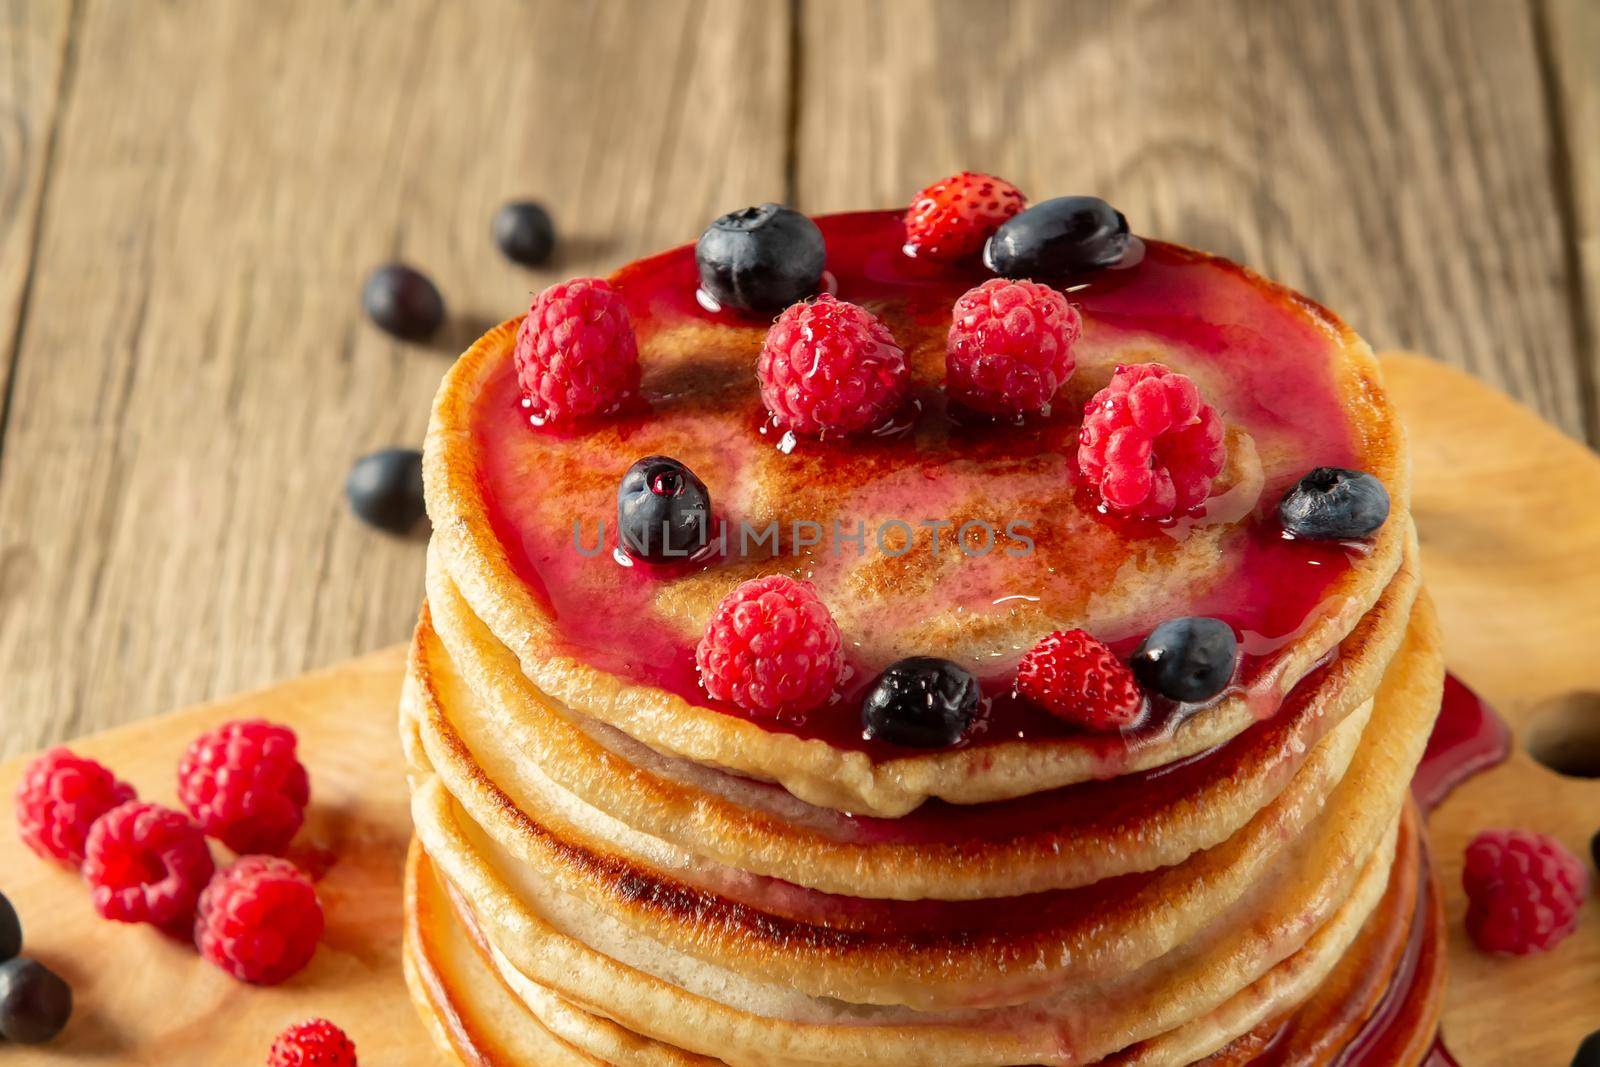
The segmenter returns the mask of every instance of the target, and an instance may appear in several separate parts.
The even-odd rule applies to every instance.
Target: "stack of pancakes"
[[[918,381],[915,424],[891,441],[785,442],[762,426],[753,369],[764,326],[695,304],[693,251],[679,248],[616,273],[638,333],[647,407],[577,433],[533,428],[519,412],[512,359],[516,320],[488,332],[452,368],[437,399],[425,454],[433,543],[401,710],[417,834],[408,871],[407,966],[414,998],[442,1048],[465,1064],[940,1065],[1282,1063],[1419,1062],[1434,1038],[1440,980],[1436,912],[1408,785],[1438,709],[1443,672],[1434,612],[1421,589],[1402,438],[1367,346],[1326,311],[1225,261],[1151,242],[1144,262],[1071,294],[1086,318],[1076,370],[1052,416],[1031,428],[962,426],[943,410],[939,389],[949,304],[975,279],[893,271],[898,220],[876,214],[824,218],[831,285],[890,324]],[[1048,630],[1081,627],[1123,646],[1167,617],[1213,613],[1237,623],[1245,654],[1236,684],[1206,706],[1173,708],[1130,734],[1093,734],[1023,716],[944,751],[900,750],[862,740],[853,696],[800,718],[762,723],[696,694],[683,662],[717,600],[741,580],[769,572],[811,579],[867,671],[909,654],[941,655],[974,668],[993,697],[1021,653]],[[1176,528],[1132,529],[1101,514],[1073,487],[1068,457],[1080,408],[1118,364],[1153,360],[1190,374],[1228,423],[1229,462],[1204,517]],[[904,520],[912,532],[900,554],[820,543],[642,573],[608,551],[585,554],[630,462],[670,454],[698,472],[727,524]],[[1391,517],[1369,545],[1287,546],[1263,532],[1285,487],[1323,463],[1367,469],[1390,489]],[[1030,553],[935,551],[934,516],[951,522],[1027,520]],[[1283,564],[1303,547],[1329,576]]]

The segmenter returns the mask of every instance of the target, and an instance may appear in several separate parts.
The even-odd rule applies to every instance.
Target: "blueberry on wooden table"
[[[423,484],[421,452],[413,449],[391,448],[371,453],[358,459],[349,472],[345,486],[347,499],[356,515],[369,524],[392,533],[408,533],[420,524],[426,513]]]
[[[443,299],[438,289],[428,277],[412,267],[398,263],[389,263],[375,269],[367,278],[362,295],[363,309],[374,324],[394,336],[404,340],[417,341],[426,339],[435,333],[444,321],[445,311]]]
[[[55,1037],[65,1026],[72,1012],[72,991],[65,981],[38,962],[21,956],[0,965],[0,1037],[21,1044],[42,1043]]]
[[[505,203],[494,215],[491,226],[493,240],[502,253],[513,262],[532,267],[541,266],[550,260],[555,244],[555,234],[553,222],[547,210],[538,202],[522,200]]]
[[[0,892],[0,963],[10,960],[20,953],[22,944],[22,932],[19,918],[14,908],[4,894]]]
[[[695,248],[701,288],[722,306],[761,312],[775,312],[817,293],[824,267],[825,245],[821,232],[809,216],[771,202],[720,216],[703,232]]]
[[[986,243],[983,257],[985,265],[998,275],[1015,278],[1037,278],[1076,275],[1113,266],[1125,256],[1131,239],[1126,218],[1103,200],[1089,196],[1066,196],[1040,202],[1011,217],[999,227]]]
[[[1138,648],[1130,663],[1135,676],[1146,689],[1179,703],[1195,703],[1208,700],[1222,692],[1232,679],[1237,659],[1237,637],[1229,625],[1219,619],[1203,617],[1185,617],[1164,622],[1157,626]]]
[[[978,681],[969,671],[950,661],[932,657],[908,657],[886,667],[862,702],[861,718],[866,737],[906,747],[937,748],[950,747],[962,739],[977,713],[981,695]]]

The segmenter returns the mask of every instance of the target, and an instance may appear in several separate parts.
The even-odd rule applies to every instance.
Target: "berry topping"
[[[391,448],[371,453],[358,459],[347,476],[345,490],[350,506],[357,516],[372,526],[397,534],[406,534],[417,528],[426,516],[421,453],[413,449]]]
[[[357,1067],[356,1049],[354,1044],[340,1028],[326,1019],[314,1018],[290,1026],[275,1039],[270,1052],[267,1067]]]
[[[901,659],[886,667],[862,702],[861,716],[865,737],[903,746],[929,749],[953,746],[963,738],[977,714],[981,694],[978,682],[970,672],[949,660],[921,656]]]
[[[22,933],[20,921],[14,908],[4,894],[0,892],[0,962],[4,962],[19,954],[22,946]]]
[[[123,804],[96,821],[88,837],[83,873],[91,888],[94,907],[103,918],[125,923],[148,923],[169,932],[181,930],[192,920],[197,900],[215,869],[202,831],[185,815],[157,804],[136,801]]]
[[[426,275],[404,264],[392,263],[377,268],[370,274],[363,288],[363,305],[365,312],[377,326],[399,339],[416,341],[426,339],[438,330],[445,317],[444,302],[438,289]]]
[[[118,805],[134,799],[135,791],[101,764],[76,755],[62,746],[46,752],[24,768],[16,793],[16,807],[21,839],[40,857],[54,859],[78,868],[83,864],[87,836],[94,821]]]
[[[196,738],[181,756],[178,768],[178,797],[202,829],[238,853],[282,853],[300,827],[309,797],[308,772],[296,756],[296,735],[289,728],[258,720],[230,722]]]
[[[1579,1045],[1569,1067],[1600,1067],[1600,1029],[1587,1035]]]
[[[245,856],[217,874],[201,895],[194,939],[203,956],[239,980],[260,985],[278,985],[303,969],[312,957],[324,928],[324,914],[310,878],[287,860],[268,856]]]
[[[555,236],[553,224],[549,214],[541,204],[531,201],[514,201],[504,204],[494,215],[491,226],[493,240],[502,253],[511,261],[534,268],[548,262],[554,248]]]
[[[1462,878],[1469,903],[1465,924],[1476,945],[1487,951],[1520,955],[1549,950],[1572,933],[1577,924],[1578,912],[1588,890],[1588,872],[1568,849],[1550,836],[1521,830],[1488,830],[1477,835],[1467,847]]]
[[[905,216],[906,238],[904,249],[908,255],[940,261],[951,261],[974,255],[982,249],[986,240],[1007,220],[1023,210],[1027,201],[1015,186],[994,176],[965,171],[934,183],[918,193]]]
[[[993,279],[965,293],[954,305],[946,352],[947,391],[967,407],[992,415],[1015,416],[1044,410],[1076,365],[1072,349],[1082,330],[1081,317],[1060,292],[1034,282]]]
[[[1097,492],[1109,510],[1140,518],[1169,519],[1194,509],[1205,501],[1226,460],[1223,423],[1213,408],[1203,402],[1194,383],[1186,376],[1154,363],[1118,367],[1110,382],[1089,401],[1079,439],[1078,463],[1087,484]]]
[[[748,712],[774,717],[804,713],[828,701],[840,676],[843,660],[841,636],[832,616],[811,585],[786,576],[774,575],[745,581],[724,597],[712,614],[695,654],[702,684],[711,697],[731,702]]]
[[[909,388],[909,374],[905,355],[886,326],[865,309],[825,294],[812,302],[796,304],[783,312],[768,332],[759,358],[757,371],[763,403],[782,427],[803,434],[849,433],[880,428],[903,404]]]
[[[1183,617],[1159,624],[1141,644],[1131,660],[1133,674],[1145,688],[1177,702],[1196,703],[1208,700],[1222,692],[1232,679],[1237,661],[1238,642],[1233,628],[1219,619],[1203,617]]]
[[[640,373],[636,339],[624,299],[603,279],[582,278],[552,286],[535,296],[517,334],[514,357],[520,386],[531,415],[541,423],[612,413],[639,388]]]
[[[702,234],[695,246],[701,289],[721,306],[760,312],[776,312],[817,292],[825,263],[825,245],[820,230],[810,218],[790,208],[768,203],[719,216]]]
[[[1278,507],[1279,518],[1284,530],[1297,538],[1312,540],[1352,540],[1368,537],[1379,529],[1388,517],[1390,501],[1387,491],[1378,479],[1365,472],[1321,466],[1310,472],[1286,493]]]
[[[1110,731],[1130,727],[1138,721],[1146,703],[1130,669],[1114,656],[1109,648],[1082,629],[1050,633],[1025,655],[1018,667],[1017,688],[1022,695],[1062,720],[1094,730]]]
[[[651,562],[670,562],[692,556],[705,546],[709,538],[711,511],[710,495],[704,483],[684,464],[666,456],[650,456],[635,462],[625,474],[619,486],[617,496],[619,538],[624,548],[633,555]]]
[[[1131,241],[1126,219],[1102,199],[1086,196],[1070,196],[1043,201],[1012,217],[997,229],[984,247],[984,263],[991,271],[1006,277],[1049,277],[1078,274],[1113,266],[1122,259]]]
[[[72,992],[66,982],[43,965],[33,960],[19,957],[0,965],[0,1038],[20,1044],[35,1044],[49,1041],[64,1029],[72,1012]]]

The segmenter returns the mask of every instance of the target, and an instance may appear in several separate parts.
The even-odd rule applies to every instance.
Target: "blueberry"
[[[428,277],[411,267],[396,262],[379,267],[369,275],[363,289],[363,305],[365,312],[378,327],[403,340],[423,340],[435,333],[444,320],[445,313],[443,300],[438,289]]]
[[[0,963],[10,960],[21,952],[22,940],[22,933],[20,921],[14,908],[4,894],[0,892]]]
[[[494,215],[491,228],[495,244],[506,257],[517,263],[532,267],[540,266],[548,261],[554,248],[555,236],[553,224],[549,214],[541,204],[531,201],[513,201],[505,204]]]
[[[1600,870],[1600,832],[1597,832],[1590,840],[1590,852],[1591,858],[1596,868]]]
[[[931,657],[912,657],[899,660],[885,669],[863,700],[861,715],[866,737],[902,746],[922,748],[948,747],[960,741],[972,722],[979,706],[980,688],[973,674],[951,661]]]
[[[692,556],[707,544],[711,519],[711,499],[705,484],[685,465],[669,456],[650,456],[635,462],[623,476],[617,491],[617,513],[619,537],[624,547],[633,555],[651,562],[670,562]]]
[[[19,957],[0,965],[0,1036],[17,1043],[30,1044],[47,1041],[56,1036],[66,1025],[72,1009],[72,995],[70,987],[58,976],[36,961]]]
[[[1232,679],[1237,658],[1237,639],[1231,627],[1216,618],[1185,617],[1164,622],[1155,628],[1134,654],[1131,665],[1136,677],[1144,687],[1174,701],[1192,703],[1208,700],[1222,691]]]
[[[824,238],[815,223],[804,214],[771,202],[718,217],[702,234],[696,245],[696,258],[702,288],[724,306],[763,312],[776,312],[814,294],[819,287],[825,259]]]
[[[1113,266],[1123,258],[1131,239],[1126,219],[1102,199],[1088,196],[1069,196],[1042,201],[1010,218],[989,238],[984,250],[984,264],[992,271],[1007,278],[1027,278],[1078,274]]]
[[[1586,1036],[1579,1046],[1569,1067],[1600,1067],[1600,1031],[1595,1031]]]
[[[345,490],[352,510],[367,523],[390,532],[402,534],[413,531],[425,516],[421,453],[413,449],[391,448],[371,453],[358,459],[347,476]]]
[[[1329,467],[1319,467],[1308,474],[1285,494],[1277,507],[1282,528],[1295,537],[1310,540],[1348,540],[1364,538],[1378,530],[1388,518],[1390,502],[1386,489],[1378,479],[1365,472]]]

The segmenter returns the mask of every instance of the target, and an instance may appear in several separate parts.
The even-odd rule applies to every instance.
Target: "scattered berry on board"
[[[918,656],[895,661],[882,672],[862,702],[861,717],[865,737],[893,744],[918,748],[943,748],[957,744],[966,734],[979,712],[981,693],[978,681],[968,670],[946,659]]]
[[[1146,689],[1176,702],[1199,703],[1215,697],[1225,689],[1234,676],[1238,655],[1238,641],[1233,629],[1221,620],[1204,617],[1184,617],[1160,623],[1141,644],[1133,656],[1131,665],[1134,675]]]
[[[345,490],[348,502],[357,516],[372,526],[396,534],[406,534],[418,528],[426,516],[421,452],[414,449],[390,448],[370,453],[357,460],[347,476]]]
[[[238,853],[282,854],[301,825],[309,798],[309,776],[296,754],[296,735],[289,728],[259,720],[229,722],[196,738],[181,756],[178,768],[178,798],[204,831]]]
[[[1074,346],[1082,331],[1082,319],[1063,294],[1047,286],[1024,280],[993,279],[965,293],[954,305],[946,349],[946,390],[967,408],[998,416],[1017,416],[1044,411],[1075,368]]]
[[[668,456],[650,456],[632,463],[619,485],[617,497],[619,542],[627,552],[649,562],[669,563],[689,558],[705,547],[710,536],[712,518],[710,496],[706,486],[687,466]]]
[[[625,302],[606,280],[595,278],[580,278],[554,285],[535,296],[517,334],[514,355],[518,379],[530,416],[543,424],[612,414],[639,390],[640,371],[636,339]]]
[[[1040,202],[1009,219],[996,230],[984,247],[984,264],[998,276],[1017,278],[1043,278],[1079,275],[1117,265],[1126,254],[1132,241],[1126,219],[1106,202],[1091,196],[1067,196]]]
[[[519,200],[506,203],[497,211],[492,220],[491,229],[494,243],[508,259],[525,266],[538,267],[548,262],[555,247],[555,229],[549,213],[542,205],[533,201]]]
[[[905,216],[906,239],[903,251],[914,257],[946,262],[974,256],[982,250],[986,241],[1002,224],[1026,208],[1026,199],[1016,187],[1000,178],[975,172],[964,171],[927,186],[917,194]]]
[[[363,308],[374,324],[397,338],[412,341],[425,340],[436,332],[444,321],[445,313],[443,298],[431,279],[413,267],[398,263],[390,263],[379,267],[370,274],[363,288]]]
[[[39,962],[21,956],[0,964],[0,1038],[19,1044],[37,1044],[51,1040],[64,1029],[72,1014],[73,998],[71,989],[65,981]]]
[[[309,964],[324,929],[324,915],[311,879],[288,860],[267,856],[246,856],[216,874],[201,896],[194,931],[195,942],[203,956],[240,981],[272,986],[287,980]]]
[[[312,1018],[288,1027],[273,1041],[266,1067],[357,1067],[357,1055],[355,1045],[344,1031],[327,1019]]]
[[[1057,631],[1046,636],[1025,655],[1018,667],[1017,688],[1024,697],[1063,720],[1095,731],[1112,731],[1135,726],[1147,704],[1131,670],[1115,656],[1108,647],[1083,630]]]
[[[780,427],[805,435],[846,434],[874,430],[886,424],[904,403],[910,386],[906,356],[887,327],[865,309],[825,294],[814,301],[793,305],[779,316],[767,334],[756,366],[762,401]]]
[[[197,901],[215,869],[203,832],[186,815],[157,804],[131,800],[96,820],[87,840],[83,874],[90,887],[93,905],[100,916],[117,922],[150,924],[170,933],[184,932],[193,918]]]
[[[818,293],[824,267],[826,245],[816,224],[802,213],[772,202],[719,216],[701,235],[695,249],[701,290],[720,306],[754,312],[773,313]]]
[[[1223,422],[1214,409],[1202,400],[1197,388],[1187,376],[1155,363],[1118,367],[1109,383],[1088,402],[1079,439],[1078,462],[1085,482],[1110,511],[1138,518],[1171,519],[1203,505],[1227,459]]]
[[[714,610],[695,654],[702,685],[713,699],[728,701],[753,714],[772,718],[794,716],[816,709],[832,696],[843,666],[842,640],[831,614],[811,585],[779,574],[744,581],[725,597]]]
[[[36,854],[77,868],[82,866],[89,829],[102,814],[136,797],[133,787],[117,779],[107,768],[95,761],[78,756],[62,746],[45,752],[26,767],[18,785],[15,800],[21,838]]]
[[[1462,877],[1469,903],[1465,925],[1474,942],[1485,951],[1518,955],[1550,950],[1574,931],[1589,884],[1589,872],[1573,854],[1554,838],[1534,832],[1513,829],[1481,831],[1467,846]]]

